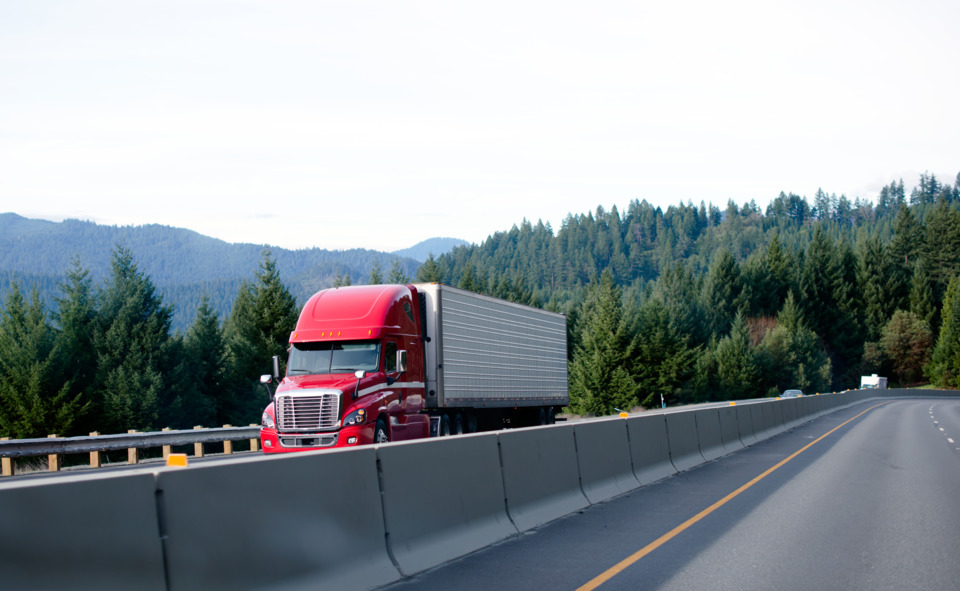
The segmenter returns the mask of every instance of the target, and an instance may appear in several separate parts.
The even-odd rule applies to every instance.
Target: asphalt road
[[[734,454],[674,476],[385,588],[390,591],[522,589],[681,590],[839,589],[850,590],[959,589],[960,578],[960,399],[917,400],[866,403],[823,417]]]

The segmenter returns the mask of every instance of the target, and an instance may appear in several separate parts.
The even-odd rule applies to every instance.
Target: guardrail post
[[[203,457],[204,455],[203,443],[201,442],[194,443],[195,457]],[[199,430],[203,428],[202,426],[198,425],[193,427],[195,430]]]
[[[90,463],[90,468],[100,468],[102,463],[102,451],[89,451]],[[92,437],[96,437],[100,435],[100,433],[95,431],[88,434]]]
[[[0,458],[0,473],[2,473],[2,476],[14,476],[14,466],[13,459],[9,457]],[[8,437],[1,437],[0,441],[7,441],[11,439]]]
[[[48,454],[48,470],[52,472],[60,472],[60,459],[59,455],[55,454]],[[50,434],[47,438],[57,438],[57,434]]]
[[[232,440],[223,440],[224,449],[223,453],[226,455],[232,455],[233,451],[232,446]],[[233,426],[229,424],[226,424],[222,426],[225,428],[230,428]]]
[[[162,457],[165,464],[171,453],[172,449],[172,445],[163,445],[162,448]],[[163,432],[169,431],[172,429],[168,427],[162,429]]]
[[[255,452],[259,451],[259,441],[257,438],[253,438],[249,440],[250,442],[250,451]],[[251,427],[256,427],[260,425],[254,424],[250,424]]]
[[[139,459],[138,458],[138,448],[128,448],[128,464],[138,464]],[[131,429],[126,432],[129,433],[137,433],[137,430]]]

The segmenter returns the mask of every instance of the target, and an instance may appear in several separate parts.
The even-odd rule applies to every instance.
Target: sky
[[[762,208],[782,191],[812,198],[817,190],[874,200],[883,186],[902,178],[909,192],[925,171],[950,184],[960,172],[960,3],[955,0],[623,1],[192,0],[0,1],[0,211],[56,221],[71,217],[112,225],[160,224],[188,228],[223,240],[296,248],[401,250],[430,237],[454,237],[477,243],[526,219],[560,229],[565,217],[645,199],[656,206],[756,201]]]

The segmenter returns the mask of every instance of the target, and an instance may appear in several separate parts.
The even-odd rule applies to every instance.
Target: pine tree
[[[704,306],[710,316],[710,326],[714,334],[720,335],[728,332],[732,322],[737,313],[744,310],[749,300],[749,294],[744,292],[744,284],[738,264],[729,250],[723,249],[719,253],[708,274],[704,290]]]
[[[637,326],[636,352],[633,362],[633,372],[639,387],[639,396],[642,405],[648,408],[659,404],[662,393],[673,402],[678,389],[690,375],[699,352],[699,348],[689,348],[687,338],[678,332],[671,320],[666,306],[659,299],[651,298],[645,301],[639,310]]]
[[[460,281],[459,280],[458,287],[469,291],[478,292],[480,291],[479,283],[476,277],[473,265],[468,263],[468,264],[464,266]]]
[[[569,372],[571,409],[578,414],[608,415],[617,409],[626,410],[638,405],[638,386],[630,372],[636,348],[636,340],[630,331],[623,313],[622,292],[615,286],[611,272],[605,271],[597,282],[592,283],[581,310],[576,350]]]
[[[387,279],[387,283],[392,284],[399,284],[406,285],[410,280],[408,276],[402,270],[399,257],[395,257],[391,262],[391,268]]]
[[[53,297],[58,306],[52,317],[57,328],[58,350],[62,358],[60,381],[68,386],[71,397],[82,395],[90,411],[78,417],[77,430],[82,433],[101,428],[101,418],[103,414],[102,402],[94,386],[96,380],[97,358],[93,343],[93,335],[97,320],[96,300],[89,271],[81,267],[79,259],[74,258],[64,280],[58,287],[59,293]]]
[[[298,314],[296,301],[281,281],[273,254],[267,249],[263,253],[255,283],[245,282],[238,293],[231,315],[225,325],[224,331],[230,368],[229,397],[218,407],[218,422],[240,425],[256,422],[269,401],[265,390],[259,382],[259,376],[272,372],[272,356],[280,356],[282,373],[290,335],[296,325]]]
[[[373,263],[372,263],[368,280],[368,284],[372,285],[383,284],[382,268],[382,264],[379,257],[375,257]]]
[[[442,282],[442,275],[440,271],[439,266],[433,254],[431,253],[421,267],[418,268],[416,278],[418,282],[431,283],[438,283]]]
[[[730,333],[718,342],[715,355],[717,372],[717,393],[718,399],[723,400],[749,398],[759,394],[760,376],[759,369],[753,348],[751,347],[747,328],[742,314],[737,314],[731,327]]]
[[[863,321],[867,340],[876,342],[893,311],[890,307],[890,299],[886,283],[889,276],[888,271],[890,266],[886,249],[878,237],[872,236],[861,242],[858,255],[858,280],[861,290],[863,301]]]
[[[339,287],[343,287],[352,285],[352,279],[348,271],[343,275],[337,273],[334,280],[332,287],[336,288]]]
[[[937,331],[939,322],[939,311],[937,307],[936,284],[928,268],[929,266],[924,258],[917,262],[911,283],[910,298],[910,311],[918,318],[923,320],[932,331]]]
[[[832,365],[817,335],[804,324],[797,305],[791,292],[777,317],[777,325],[765,335],[758,349],[758,355],[766,383],[774,385],[778,392],[793,388],[801,389],[806,392],[822,392],[830,389],[832,378]]]
[[[111,264],[112,275],[98,296],[100,301],[98,318],[93,333],[93,343],[97,356],[97,388],[103,402],[104,431],[121,432],[131,428],[142,430],[158,428],[159,409],[169,391],[163,375],[171,369],[173,360],[170,349],[170,328],[172,308],[163,304],[150,279],[139,270],[130,251],[122,246],[116,246]]]
[[[840,281],[840,272],[834,245],[827,236],[822,224],[818,224],[806,252],[799,277],[798,287],[802,314],[811,329],[830,343],[830,337],[839,318],[839,304],[835,298],[835,287]]]
[[[943,303],[942,314],[942,321],[939,333],[928,368],[928,374],[932,382],[941,388],[955,388],[960,387],[960,278],[955,277],[948,286]]]
[[[889,252],[892,262],[887,287],[892,309],[908,309],[909,292],[913,271],[920,254],[920,247],[924,240],[923,229],[914,216],[910,209],[901,204],[893,225],[894,234],[889,245]]]
[[[919,245],[919,256],[926,261],[927,269],[935,283],[937,295],[942,294],[951,278],[960,273],[960,212],[942,199],[926,221],[924,236]]]
[[[11,438],[35,438],[54,433],[63,436],[73,435],[73,425],[90,407],[84,403],[81,394],[72,395],[68,386],[58,379],[59,367],[62,360],[57,345],[55,332],[49,323],[37,290],[32,291],[29,304],[23,297],[19,283],[13,283],[6,299],[0,322],[0,433]]]
[[[210,305],[209,296],[203,295],[198,306],[195,319],[182,341],[181,366],[179,370],[183,386],[174,394],[170,403],[161,410],[162,423],[166,426],[177,428],[187,428],[197,425],[216,426],[227,424],[218,420],[224,415],[222,408],[229,407],[226,375],[227,367],[226,347],[220,321]]]

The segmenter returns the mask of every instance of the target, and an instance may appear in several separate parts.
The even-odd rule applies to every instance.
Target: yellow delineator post
[[[257,438],[253,438],[249,440],[250,442],[250,451],[253,452],[259,451],[259,441]],[[254,424],[248,425],[252,427],[256,427],[260,425]]]
[[[48,470],[52,472],[60,472],[60,459],[59,455],[55,454],[48,454]],[[50,434],[47,438],[57,438],[57,434]]]
[[[204,453],[203,446],[203,442],[198,442],[194,444],[194,456],[200,458],[198,457],[203,457]],[[203,428],[202,426],[198,425],[193,427],[195,430],[199,430]]]
[[[224,450],[224,455],[230,455],[233,453],[232,446],[232,441],[228,440],[223,440]],[[230,428],[233,426],[229,424],[226,424],[222,426],[225,428]]]
[[[0,473],[3,476],[14,476],[14,466],[13,459],[8,457],[0,458]],[[11,439],[8,437],[1,437],[0,441],[7,441]]]
[[[89,451],[90,463],[90,468],[100,468],[102,463],[102,451]],[[89,434],[92,438],[93,437],[99,436],[99,432],[94,431]]]
[[[138,448],[128,448],[128,464],[138,464],[139,461],[138,456]],[[127,431],[130,434],[137,433],[136,429],[131,429]]]

